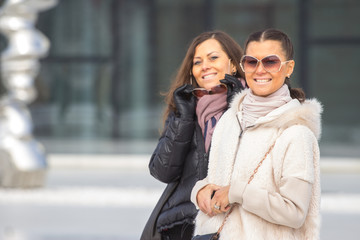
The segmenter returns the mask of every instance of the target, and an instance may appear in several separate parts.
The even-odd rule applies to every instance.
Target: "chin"
[[[264,92],[260,92],[262,91],[258,92],[253,91],[253,94],[260,97],[265,97],[271,94],[272,93]]]
[[[213,87],[220,84],[220,83],[219,79],[217,82],[208,83],[204,84],[204,88],[208,90],[209,90]]]

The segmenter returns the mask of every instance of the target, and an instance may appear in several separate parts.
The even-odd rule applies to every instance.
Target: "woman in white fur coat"
[[[216,232],[222,224],[225,216],[231,207],[233,208],[220,234],[220,239],[227,240],[293,239],[306,240],[319,239],[320,217],[320,179],[318,139],[321,133],[321,105],[316,99],[306,100],[303,90],[290,88],[289,79],[294,69],[293,50],[292,44],[286,33],[273,29],[268,29],[264,31],[253,33],[245,43],[245,55],[242,59],[241,66],[245,74],[248,89],[238,94],[234,99],[229,110],[226,111],[218,123],[212,139],[207,178],[197,182],[192,191],[191,200],[199,210],[194,236]],[[253,180],[248,181],[253,174]]]

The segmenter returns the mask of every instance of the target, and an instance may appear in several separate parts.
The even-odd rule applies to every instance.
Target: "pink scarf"
[[[243,103],[242,116],[242,128],[253,125],[258,118],[263,117],[272,111],[281,106],[287,103],[292,100],[288,86],[285,84],[273,93],[268,96],[264,97],[257,96],[253,94],[251,89],[248,94],[244,97]]]
[[[223,113],[226,109],[228,104],[227,103],[227,95],[225,91],[225,93],[219,94],[210,95],[206,95],[198,99],[196,108],[196,112],[199,124],[202,130],[203,136],[207,135],[206,136],[205,141],[205,149],[207,153],[210,146],[212,135],[214,130],[214,126],[212,124],[211,118],[214,117],[217,123]],[[207,125],[207,131],[205,134],[205,127],[207,121],[209,121]]]

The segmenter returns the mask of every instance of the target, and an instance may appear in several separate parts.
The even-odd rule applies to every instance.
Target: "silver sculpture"
[[[34,25],[37,19],[38,12],[51,8],[57,4],[57,0],[7,0],[2,5],[0,11],[0,32],[7,38],[8,42],[7,48],[1,53],[1,76],[6,92],[0,99],[0,187],[39,187],[44,185],[46,175],[47,165],[45,151],[41,144],[35,140],[32,134],[33,125],[30,113],[26,106],[34,100],[36,96],[36,90],[33,85],[33,81],[38,74],[40,66],[39,59],[46,56],[50,45],[48,40],[42,33],[35,29]]]

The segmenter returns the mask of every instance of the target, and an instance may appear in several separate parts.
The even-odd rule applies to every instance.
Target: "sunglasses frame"
[[[204,88],[195,88],[192,90],[192,94],[196,97],[203,97],[205,95],[209,95],[218,94],[218,92],[213,93],[215,92],[214,91],[213,89],[217,87],[224,86],[224,92],[228,91],[227,90],[227,85],[223,83],[219,83],[221,84],[216,85],[209,90],[208,90]],[[205,92],[202,96],[199,96],[195,94],[195,90],[196,91],[199,90]],[[221,92],[219,92],[219,93],[223,93]]]
[[[255,57],[248,55],[243,55],[240,61],[240,66],[244,73],[254,73],[259,65],[259,62],[261,62],[263,68],[266,72],[271,73],[276,73],[280,71],[283,65],[284,64],[289,62],[293,60],[281,61],[281,60],[279,56],[275,54],[272,54],[264,57],[260,60]],[[278,70],[276,71],[270,71],[266,69],[262,61],[262,60],[266,58],[270,57],[273,56],[274,56],[278,58],[280,62],[280,65]],[[254,69],[254,71],[245,71],[245,69],[242,63],[245,57],[250,57],[257,60],[257,63]]]

